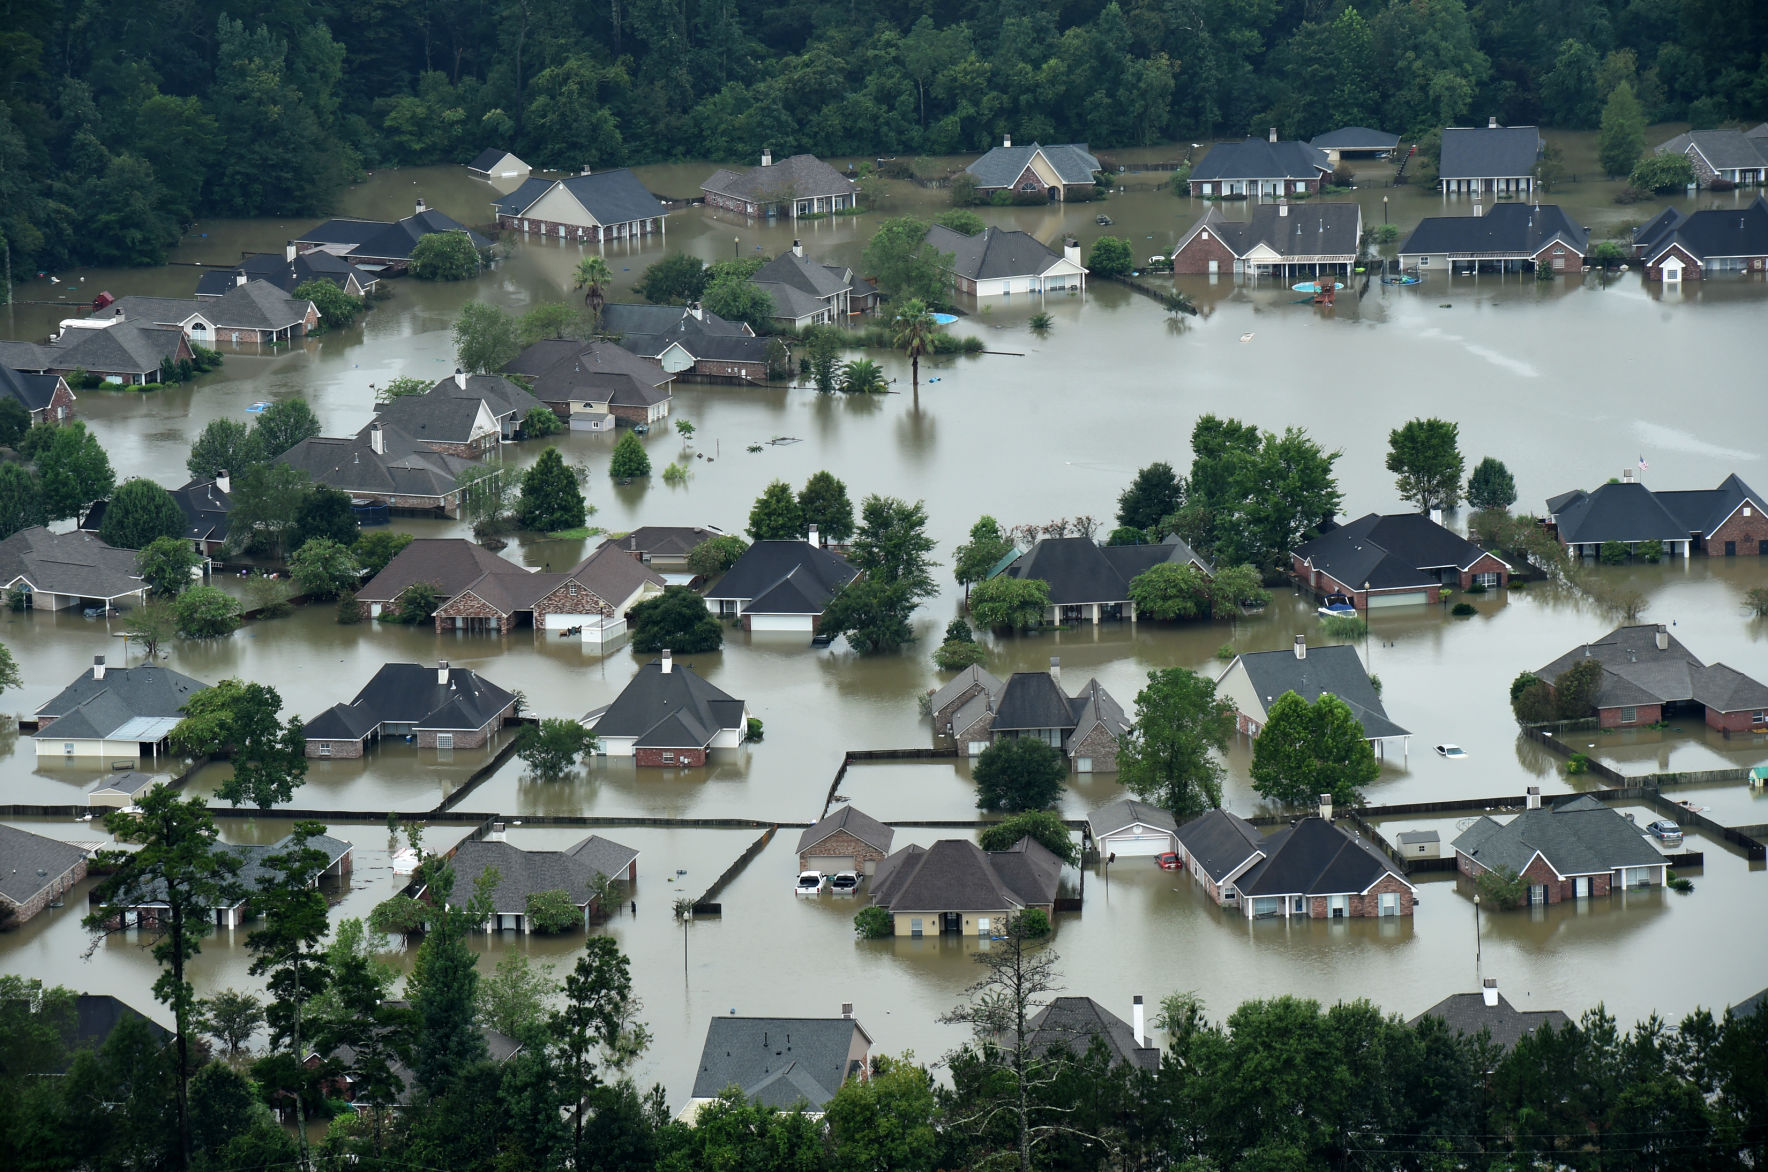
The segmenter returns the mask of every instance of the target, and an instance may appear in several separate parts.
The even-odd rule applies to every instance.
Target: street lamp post
[[[1476,893],[1473,898],[1475,914],[1476,940],[1476,983],[1483,984],[1482,955],[1482,944],[1480,914],[1481,896]]]
[[[740,249],[740,238],[733,236],[733,259],[740,259],[741,254]]]
[[[1385,195],[1383,197],[1384,226],[1388,225],[1389,221],[1388,215],[1389,209],[1389,197]]]

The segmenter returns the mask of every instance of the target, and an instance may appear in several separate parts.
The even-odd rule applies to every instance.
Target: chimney
[[[450,665],[448,660],[439,660],[437,670],[437,682],[438,686],[447,686],[450,681]]]
[[[581,169],[580,173],[583,177],[592,174],[592,168],[585,164]]]
[[[93,661],[93,677],[95,681],[100,681],[104,679],[106,668],[106,658],[102,655],[95,655]]]
[[[1623,468],[1622,482],[1630,484],[1634,482],[1634,469],[1630,467]]]
[[[1013,136],[1010,134],[1003,134],[1001,137],[1001,149],[1005,151],[1009,151],[1013,149]]]
[[[672,673],[672,653],[670,649],[666,648],[661,650],[660,663],[660,670],[662,674],[667,675]]]
[[[457,388],[461,390],[465,390],[467,385],[467,375],[464,370],[457,368],[453,375],[453,380]]]
[[[506,841],[505,828],[505,822],[498,821],[492,823],[490,831],[487,837],[487,841],[496,842],[501,842]]]
[[[1299,634],[1294,636],[1293,647],[1295,657],[1299,660],[1305,660],[1307,655],[1307,651],[1305,639],[1305,635]]]
[[[851,1019],[853,1016],[853,1003],[849,1002],[841,1004],[841,1014],[844,1019]]]
[[[1429,510],[1428,516],[1431,522],[1440,526],[1443,522],[1443,509],[1434,507]]]
[[[125,320],[125,311],[120,305],[113,310],[113,319],[116,323]]]
[[[688,304],[688,312],[697,320],[703,320],[703,308],[700,302],[695,301]]]
[[[810,545],[817,548],[822,548],[822,542],[819,526],[813,524],[808,526],[807,540]]]
[[[1077,239],[1069,238],[1064,240],[1064,259],[1076,265],[1081,265],[1081,250]]]
[[[1495,116],[1489,116],[1488,123],[1488,129],[1498,129],[1498,122]]]
[[[236,286],[244,286],[247,282],[248,278],[246,274],[241,272],[235,274],[235,282]]]
[[[1052,680],[1059,688],[1061,683],[1060,664],[1060,660],[1059,656],[1051,656],[1049,662],[1049,673]]]
[[[1496,1008],[1498,1004],[1497,980],[1493,978],[1485,978],[1483,982],[1482,995],[1485,1006],[1489,1008]]]
[[[1144,997],[1139,994],[1133,996],[1132,1009],[1132,1028],[1137,1047],[1145,1046],[1145,1012]]]
[[[214,479],[216,489],[224,495],[230,494],[230,475],[226,469],[218,470]]]
[[[1284,218],[1288,217],[1290,211],[1287,199],[1280,199],[1278,202],[1278,213],[1279,217]]]
[[[1476,196],[1472,206],[1473,210],[1473,216],[1476,218],[1483,216],[1484,206]]]
[[[1268,141],[1273,144],[1278,142],[1278,133],[1276,127],[1270,127],[1268,133]]]
[[[773,165],[773,159],[771,149],[764,149],[761,158],[761,167],[769,167]]]
[[[1324,793],[1319,795],[1319,817],[1324,821],[1330,823],[1333,818],[1333,802],[1331,793]]]
[[[1666,625],[1658,624],[1656,628],[1655,637],[1655,642],[1656,648],[1661,652],[1669,650],[1669,638]]]
[[[292,264],[297,256],[297,248],[295,242],[289,240],[285,245],[285,261]]]
[[[1525,794],[1525,809],[1541,809],[1541,786],[1529,786]]]
[[[420,196],[416,199],[415,210],[415,214],[422,215],[426,210],[425,200]]]
[[[369,426],[369,440],[371,449],[375,454],[380,455],[385,453],[384,436],[380,422],[376,421]]]

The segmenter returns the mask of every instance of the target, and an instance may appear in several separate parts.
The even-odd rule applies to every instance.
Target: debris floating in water
[[[259,401],[252,404],[245,409],[246,413],[255,414],[259,414],[267,410],[270,405],[267,401]]]
[[[1254,338],[1254,332],[1246,332],[1241,335],[1240,340],[1243,344],[1249,342]]]

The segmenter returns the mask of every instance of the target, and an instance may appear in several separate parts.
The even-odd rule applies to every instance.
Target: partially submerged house
[[[703,381],[739,384],[766,381],[768,368],[768,340],[759,338],[746,323],[727,321],[696,303],[685,307],[612,303],[603,307],[600,330],[621,346],[670,374]]]
[[[1097,1041],[1104,1045],[1112,1066],[1127,1065],[1152,1072],[1159,1070],[1161,1051],[1146,1032],[1144,997],[1136,994],[1132,1008],[1133,1024],[1127,1023],[1090,997],[1062,996],[1053,998],[1026,1022],[1026,1043],[1030,1052],[1045,1059],[1062,1050],[1083,1057]]]
[[[33,424],[65,421],[71,417],[76,397],[63,376],[56,373],[34,373],[17,370],[0,363],[0,394],[8,395],[26,410]]]
[[[986,198],[1000,191],[1016,197],[1040,197],[1052,202],[1063,201],[1076,194],[1090,195],[1095,186],[1097,173],[1104,168],[1085,143],[1044,146],[1038,143],[1015,147],[1007,134],[999,146],[991,149],[966,167],[966,172],[974,179],[976,195]]]
[[[231,493],[231,479],[228,473],[222,472],[211,478],[194,478],[170,492],[186,521],[185,538],[191,542],[198,553],[210,558],[226,549],[229,532],[229,519],[232,506]]]
[[[190,343],[182,329],[112,316],[64,320],[56,334],[45,343],[0,341],[0,366],[26,374],[67,376],[81,371],[113,384],[142,385],[158,382],[167,368],[193,359]]]
[[[825,874],[852,871],[873,875],[882,861],[889,856],[895,830],[865,814],[850,804],[843,804],[801,833],[797,847],[800,870],[816,870]]]
[[[217,844],[217,853],[230,856],[234,868],[231,887],[218,896],[219,902],[207,909],[207,919],[215,928],[232,929],[243,927],[251,915],[251,902],[254,894],[267,883],[281,882],[281,876],[266,865],[266,860],[293,850],[293,834],[268,844]],[[322,852],[327,860],[314,877],[312,887],[318,887],[324,880],[338,880],[353,871],[353,843],[323,833],[307,840],[307,848]],[[123,908],[112,924],[117,927],[157,930],[168,911],[163,883],[147,887],[142,893],[142,902]]]
[[[1489,871],[1510,872],[1527,880],[1527,905],[1544,906],[1568,900],[1607,896],[1617,889],[1664,885],[1669,863],[1632,822],[1590,795],[1572,795],[1542,806],[1538,793],[1529,795],[1530,808],[1502,823],[1487,815],[1480,818],[1453,840],[1458,872],[1472,879]]]
[[[630,757],[641,767],[696,768],[705,766],[710,749],[740,747],[747,735],[748,713],[745,701],[728,695],[685,665],[677,665],[667,649],[659,657],[642,666],[612,702],[585,715],[582,721],[598,738],[598,751],[612,757]]]
[[[1116,700],[1094,679],[1089,679],[1076,696],[1068,696],[1060,686],[1060,657],[1051,657],[1049,672],[1014,672],[997,691],[978,693],[952,713],[949,735],[967,755],[975,756],[1003,738],[1031,737],[1061,751],[1078,773],[1116,772],[1118,744],[1133,725]]]
[[[950,737],[953,733],[953,718],[970,702],[980,696],[992,700],[998,697],[1005,683],[978,665],[972,665],[963,669],[943,686],[931,693],[929,708],[933,731],[936,737]]]
[[[1537,126],[1499,126],[1496,117],[1491,117],[1486,128],[1446,128],[1441,133],[1438,178],[1439,190],[1445,194],[1463,194],[1519,197],[1525,200],[1534,194],[1536,181],[1535,169],[1544,145]]]
[[[305,473],[310,481],[345,492],[357,500],[379,502],[390,509],[452,517],[459,515],[461,491],[460,478],[473,464],[469,459],[442,451],[397,427],[376,420],[351,437],[310,437],[276,458]]]
[[[292,296],[277,285],[239,273],[233,285],[218,295],[187,299],[125,295],[94,315],[99,322],[109,318],[142,321],[154,326],[180,328],[191,342],[212,348],[225,344],[233,345],[293,342],[319,325],[319,311],[313,302]]]
[[[1332,823],[1330,801],[1323,800],[1319,816],[1304,817],[1265,836],[1233,814],[1217,809],[1178,828],[1183,865],[1218,905],[1238,907],[1248,919],[1271,917],[1327,919],[1404,917],[1412,914],[1417,890],[1375,844]]]
[[[86,878],[89,859],[88,852],[79,846],[13,827],[0,825],[0,926],[18,926],[47,908],[61,903],[69,890]]]
[[[1543,1028],[1562,1030],[1574,1024],[1569,1016],[1560,1010],[1525,1011],[1516,1009],[1498,990],[1496,978],[1483,978],[1481,992],[1452,994],[1409,1021],[1407,1026],[1416,1027],[1426,1016],[1441,1019],[1452,1033],[1474,1038],[1484,1034],[1489,1042],[1503,1051],[1509,1051],[1524,1037]]]
[[[798,154],[775,162],[771,150],[763,150],[760,165],[741,171],[718,169],[700,186],[706,206],[751,217],[784,215],[791,219],[849,211],[857,207],[858,185],[812,154]]]
[[[610,541],[620,549],[662,575],[670,585],[686,585],[694,576],[688,562],[689,555],[704,542],[727,534],[712,526],[641,526],[620,537]]]
[[[846,1080],[868,1078],[871,1036],[852,1016],[852,1004],[844,1004],[840,1018],[722,1016],[711,1018],[690,1098],[679,1117],[690,1124],[702,1107],[733,1087],[756,1106],[782,1111],[799,1111],[817,1119]]]
[[[1505,586],[1512,567],[1500,558],[1443,526],[1435,517],[1417,513],[1385,515],[1371,513],[1326,532],[1291,551],[1293,576],[1317,595],[1339,594],[1349,597],[1357,610],[1438,603],[1443,587],[1497,589]]]
[[[199,277],[194,293],[198,301],[219,299],[233,293],[236,287],[251,282],[265,283],[291,296],[299,286],[314,280],[328,280],[351,296],[365,296],[378,286],[379,279],[372,273],[353,264],[347,259],[322,250],[300,251],[291,241],[282,253],[250,253],[231,269],[221,266],[207,267]]]
[[[1181,238],[1172,253],[1173,272],[1187,274],[1297,275],[1304,272],[1315,275],[1322,271],[1351,273],[1356,263],[1361,242],[1361,206],[1353,202],[1311,202],[1293,205],[1287,201],[1253,207],[1250,220],[1229,220],[1218,206],[1210,206]]]
[[[512,152],[498,148],[487,148],[466,165],[469,174],[482,179],[521,177],[530,173],[533,169]]]
[[[1546,268],[1554,272],[1579,272],[1588,252],[1589,230],[1576,224],[1560,206],[1519,203],[1500,203],[1482,214],[1424,218],[1398,249],[1403,268],[1447,267],[1450,272],[1488,270],[1512,272]]]
[[[490,550],[462,538],[417,538],[408,544],[374,577],[362,585],[355,595],[365,619],[378,618],[385,611],[397,608],[406,591],[420,582],[432,586],[441,600],[451,598],[477,579],[490,572],[527,572]]]
[[[470,374],[458,369],[453,374],[438,380],[426,394],[419,396],[403,396],[387,406],[393,406],[407,398],[423,400],[437,400],[448,399],[481,403],[494,422],[503,442],[525,437],[524,425],[530,411],[548,405],[526,388],[501,375],[489,374]],[[386,406],[378,413],[385,416]],[[493,450],[496,445],[488,445],[487,450]]]
[[[1662,556],[1688,558],[1696,551],[1712,556],[1768,556],[1768,520],[1763,516],[1766,499],[1732,473],[1714,489],[1650,491],[1628,467],[1618,480],[1605,483],[1590,491],[1572,490],[1547,500],[1548,524],[1565,548],[1575,556],[1596,557],[1607,542],[1623,543],[1631,554],[1639,554],[1641,546],[1653,541],[1660,543]]]
[[[1768,123],[1749,130],[1728,129],[1693,130],[1680,134],[1654,148],[1655,154],[1681,154],[1690,160],[1698,186],[1709,187],[1716,179],[1739,187],[1768,184]]]
[[[1262,731],[1272,704],[1291,690],[1312,705],[1328,692],[1349,706],[1378,756],[1384,758],[1389,747],[1399,747],[1403,757],[1408,755],[1410,733],[1388,717],[1380,697],[1354,647],[1343,644],[1309,649],[1304,635],[1296,635],[1291,649],[1237,654],[1217,680],[1217,692],[1236,706],[1238,732],[1255,739]]]
[[[1274,126],[1264,140],[1250,137],[1238,142],[1218,142],[1192,167],[1188,181],[1191,196],[1275,198],[1295,194],[1318,195],[1334,169],[1324,150],[1300,141],[1279,141]]]
[[[582,342],[569,339],[546,339],[528,346],[504,370],[529,381],[534,397],[566,421],[572,430],[612,431],[619,421],[629,425],[658,423],[669,415],[675,374],[611,340]]]
[[[62,691],[35,710],[36,730],[32,733],[37,757],[157,758],[168,749],[167,740],[173,728],[183,719],[186,702],[209,685],[153,662],[133,667],[109,667],[104,656],[98,655],[91,666]]]
[[[385,737],[414,738],[419,749],[468,749],[485,747],[494,732],[515,716],[515,695],[467,668],[453,667],[443,659],[433,668],[410,662],[384,664],[350,702],[332,705],[304,725],[307,758],[361,758],[369,744]]]
[[[529,178],[513,191],[491,203],[499,228],[564,240],[599,242],[664,234],[668,208],[648,191],[628,167],[601,172],[588,172],[562,179]]]
[[[1396,150],[1399,144],[1399,136],[1359,125],[1340,128],[1315,137],[1308,144],[1326,153],[1328,163],[1336,167],[1340,160],[1359,157],[1368,158],[1381,158]]]
[[[773,320],[789,328],[801,330],[817,324],[844,324],[850,317],[869,312],[876,306],[879,294],[875,285],[857,276],[849,266],[824,264],[806,258],[801,242],[795,240],[791,249],[770,261],[749,278],[749,284],[769,296],[774,308]]]
[[[1533,673],[1552,688],[1564,673],[1586,660],[1601,664],[1600,682],[1591,699],[1601,728],[1621,728],[1655,724],[1672,717],[1700,713],[1708,727],[1727,733],[1768,733],[1768,686],[1723,664],[1706,665],[1672,635],[1665,624],[1620,626],[1597,640],[1574,648]]]
[[[1667,283],[1707,279],[1730,273],[1761,273],[1768,269],[1768,199],[1759,196],[1743,209],[1712,208],[1691,212],[1669,207],[1633,232],[1634,255],[1643,262],[1646,279]]]
[[[1060,254],[1025,232],[991,226],[970,236],[938,224],[929,227],[926,238],[928,248],[953,257],[949,270],[956,291],[976,296],[1006,296],[1016,292],[1037,293],[1084,290],[1088,271],[1081,261],[1080,247],[1076,240],[1066,240]]]
[[[463,234],[476,250],[483,251],[491,246],[490,240],[443,213],[427,206],[421,196],[416,202],[414,214],[394,222],[334,217],[310,230],[293,242],[299,253],[322,250],[347,259],[356,266],[378,275],[399,275],[409,267],[412,251],[425,236],[436,233],[454,232]]]
[[[943,839],[927,847],[910,844],[881,861],[872,880],[872,903],[891,913],[895,936],[956,935],[988,937],[1005,929],[1011,916],[1033,909],[1053,914],[1062,867],[1062,860],[1029,836],[1007,850],[987,852],[968,839]]]
[[[1136,620],[1136,607],[1130,596],[1130,584],[1141,574],[1158,565],[1190,566],[1207,576],[1213,574],[1214,566],[1174,534],[1160,543],[1101,546],[1088,537],[1043,538],[997,572],[1013,578],[1042,580],[1049,588],[1050,604],[1044,619],[1051,623],[1070,623]]]
[[[504,438],[498,422],[485,402],[477,398],[457,397],[432,391],[427,393],[401,396],[379,407],[374,421],[385,433],[406,437],[419,447],[430,452],[466,460],[474,460],[496,451]],[[449,386],[453,380],[443,380]]]
[[[499,879],[492,891],[493,911],[484,926],[486,931],[514,931],[525,935],[535,930],[530,923],[530,898],[550,892],[563,892],[580,911],[584,931],[601,908],[599,892],[606,881],[635,882],[638,851],[594,834],[563,850],[523,849],[503,838],[502,823],[496,823],[487,839],[469,838],[458,845],[451,855],[456,881],[449,898],[450,906],[464,906],[473,897],[480,876],[495,868]]]
[[[0,590],[19,592],[26,610],[60,610],[78,607],[107,607],[145,602],[148,587],[139,574],[136,551],[113,548],[94,534],[82,532],[55,533],[41,526],[30,526],[0,540]]]
[[[442,601],[434,615],[435,629],[505,633],[519,626],[577,634],[585,644],[602,645],[626,633],[626,613],[641,601],[661,594],[665,586],[662,577],[605,543],[581,561],[563,572],[527,569],[504,559]]]
[[[1095,849],[1103,856],[1156,856],[1178,850],[1177,822],[1170,811],[1128,797],[1115,800],[1091,811],[1087,815],[1088,833]]]
[[[739,618],[746,632],[815,632],[822,613],[834,596],[860,573],[843,558],[823,547],[813,531],[813,540],[774,540],[754,542],[704,595],[707,608],[722,619]]]
[[[138,804],[141,797],[168,781],[167,775],[146,773],[136,770],[111,773],[87,790],[87,807],[93,811],[129,808]]]

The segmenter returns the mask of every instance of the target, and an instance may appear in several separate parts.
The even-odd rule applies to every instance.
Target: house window
[[[672,752],[663,752],[661,759],[663,764],[675,764],[675,754]]]
[[[1207,242],[1210,238],[1208,231],[1204,231],[1199,234],[1199,239]]]
[[[1209,182],[1205,182],[1201,184],[1201,194],[1205,195],[1209,195],[1213,193],[1213,184]]]
[[[439,750],[451,750],[454,746],[454,735],[451,733],[438,733],[436,739],[436,748]]]
[[[1474,583],[1489,589],[1497,588],[1500,584],[1500,573],[1476,573],[1473,578]]]
[[[1768,711],[1756,711],[1752,713],[1752,725],[1759,728],[1768,723]]]
[[[977,926],[977,934],[982,937],[986,937],[990,935],[990,929],[991,921],[989,917],[978,917],[976,922]]]
[[[74,743],[70,742],[66,742],[64,745],[64,754],[71,755],[74,753],[75,747]]]
[[[918,917],[912,917],[910,921],[910,936],[919,937],[923,935],[923,919]]]
[[[1400,915],[1400,897],[1398,893],[1388,892],[1379,894],[1378,915],[1383,917]]]
[[[1635,723],[1637,720],[1637,707],[1623,707],[1621,710],[1621,723]]]
[[[319,755],[322,757],[330,757],[332,754],[332,745],[328,742],[321,742],[319,746]]]
[[[1742,510],[1742,515],[1747,518],[1752,516],[1752,508],[1746,505]]]
[[[1227,885],[1222,888],[1221,895],[1221,899],[1224,903],[1237,901],[1237,889],[1231,885]]]
[[[1420,257],[1419,263],[1422,268],[1430,264],[1430,258],[1427,254]]]

